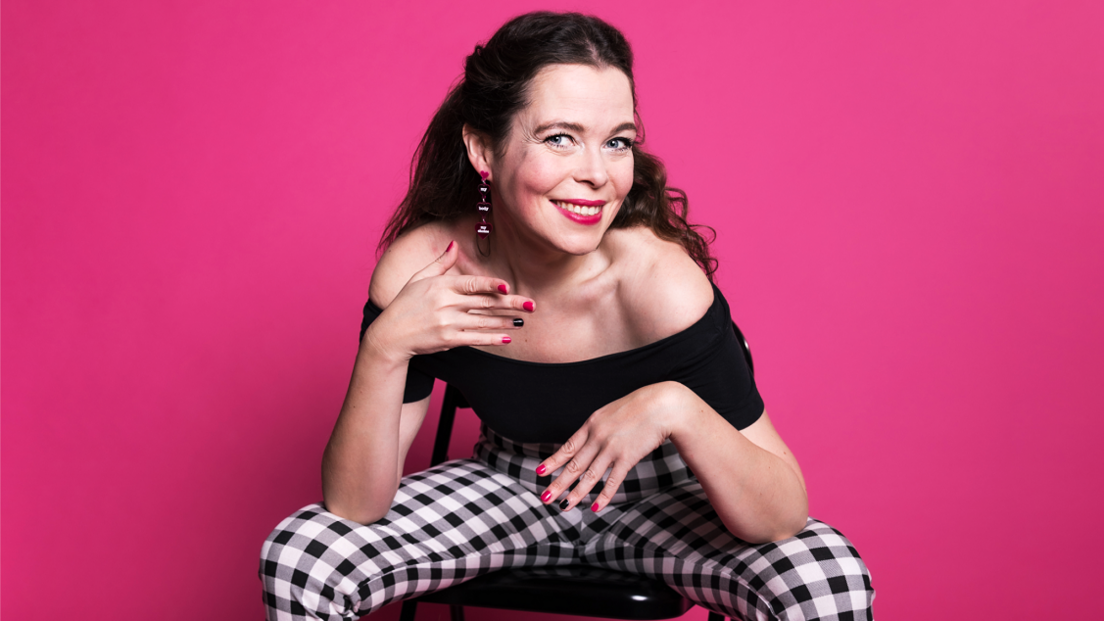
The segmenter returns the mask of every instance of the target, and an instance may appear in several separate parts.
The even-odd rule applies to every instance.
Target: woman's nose
[[[574,175],[576,181],[582,183],[586,183],[595,187],[600,187],[608,182],[609,178],[608,172],[606,168],[607,163],[601,152],[600,148],[588,147],[579,154],[580,159]]]

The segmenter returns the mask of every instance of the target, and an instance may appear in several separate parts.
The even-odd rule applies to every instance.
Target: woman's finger
[[[453,277],[451,288],[458,294],[470,296],[479,296],[479,305],[472,308],[519,310],[533,312],[535,304],[532,300],[519,296],[509,296],[509,284],[502,279],[484,276],[465,275]],[[459,246],[454,242],[449,242],[445,249],[435,260],[412,276],[409,282],[415,282],[432,277],[445,275],[455,264],[459,256]]]
[[[454,277],[451,287],[455,291],[463,295],[478,295],[483,294],[504,295],[508,293],[508,285],[504,280],[485,276],[464,275]]]
[[[567,497],[561,498],[565,492],[569,492],[577,486],[579,478],[587,471],[597,450],[590,450],[585,446],[563,466],[561,473],[553,482],[542,496],[542,501],[550,492],[551,498],[545,502],[552,502],[559,499],[558,505],[561,510],[566,511],[571,509],[576,504]]]
[[[579,478],[587,469],[599,451],[599,447],[593,442],[582,444],[563,465],[558,476],[541,496],[542,501],[546,504],[560,499],[559,507],[565,511],[573,505],[565,499],[560,498],[563,494],[573,488]]]
[[[631,465],[627,465],[622,461],[614,461],[612,470],[606,480],[602,491],[591,505],[590,510],[594,512],[598,512],[609,504],[619,488],[626,478],[628,473],[635,464]]]
[[[550,475],[570,460],[585,443],[587,438],[588,432],[586,424],[583,426],[555,451],[552,455],[537,466],[536,471],[538,476]]]
[[[523,318],[500,315],[468,314],[459,321],[456,326],[460,330],[466,331],[507,330],[515,330],[524,326]]]
[[[466,308],[470,311],[498,312],[503,311],[532,313],[535,309],[535,304],[531,299],[521,296],[496,293],[483,293],[461,294],[459,305]]]
[[[585,497],[602,478],[613,462],[612,458],[606,450],[596,456],[579,476],[574,487],[565,498],[566,506],[561,503],[561,508],[566,511],[571,509]]]
[[[512,342],[512,336],[496,332],[463,331],[458,333],[449,348],[465,346],[488,346],[505,345]]]

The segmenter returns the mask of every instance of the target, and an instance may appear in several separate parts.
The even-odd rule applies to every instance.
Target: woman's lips
[[[606,201],[602,200],[573,199],[572,199],[552,199],[556,201],[583,206],[603,206]]]
[[[606,201],[594,200],[570,199],[568,200],[553,200],[551,201],[565,216],[574,221],[583,224],[595,224],[601,221],[602,217],[602,209]]]

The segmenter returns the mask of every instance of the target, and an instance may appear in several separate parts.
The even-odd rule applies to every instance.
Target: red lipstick
[[[605,205],[607,201],[596,200],[576,199],[552,200],[552,202],[563,215],[574,222],[585,225],[595,225],[601,222],[602,218],[602,211],[601,207]],[[581,207],[600,207],[595,214],[578,214],[562,207],[566,204]]]

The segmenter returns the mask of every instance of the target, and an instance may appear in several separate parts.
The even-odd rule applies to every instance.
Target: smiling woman
[[[632,88],[627,76],[619,69],[575,64],[547,65],[531,80],[529,104],[513,116],[509,134],[497,145],[487,135],[465,124],[463,134],[473,168],[491,171],[496,202],[507,207],[495,213],[495,224],[501,234],[496,236],[499,252],[516,257],[521,247],[559,254],[583,255],[595,251],[633,186],[633,147],[636,137]]]
[[[322,461],[324,504],[309,505],[281,523],[265,543],[261,568],[269,619],[355,618],[388,603],[511,566],[586,563],[655,576],[706,608],[739,618],[867,618],[873,593],[866,568],[850,543],[829,526],[809,518],[804,480],[795,458],[773,427],[734,333],[727,303],[710,278],[715,265],[704,238],[686,221],[686,195],[667,187],[663,166],[640,148],[630,47],[620,32],[598,19],[576,14],[533,13],[513,19],[467,59],[464,80],[449,94],[420,143],[409,192],[390,222],[365,308],[360,348],[348,392]],[[474,456],[402,478],[402,463],[425,414],[435,377],[459,388],[485,424]]]

